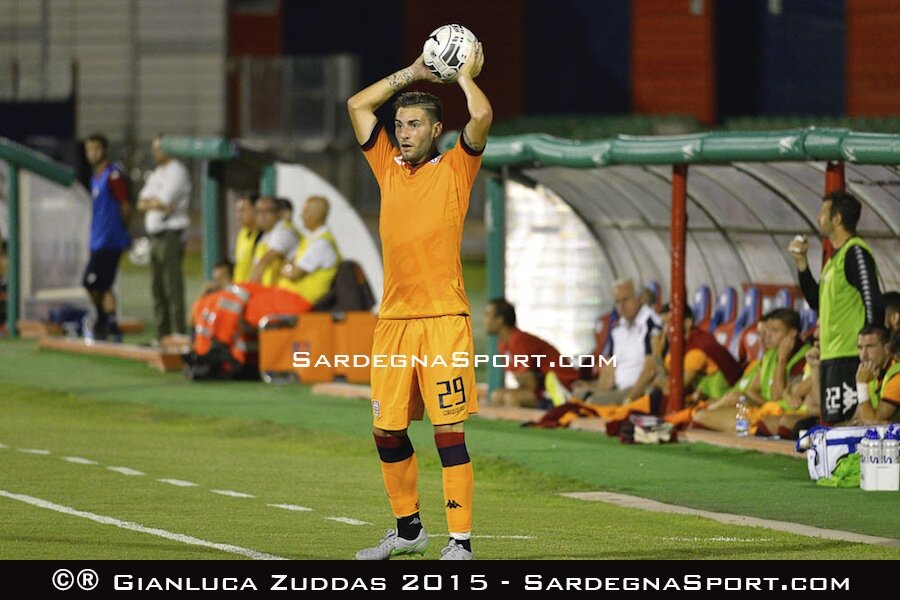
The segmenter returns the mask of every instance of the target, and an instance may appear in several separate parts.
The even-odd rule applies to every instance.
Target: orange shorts
[[[372,353],[371,385],[374,426],[387,431],[406,430],[411,420],[421,420],[425,411],[433,425],[448,425],[466,420],[469,414],[477,413],[477,395],[474,368],[474,351],[471,321],[467,315],[452,315],[438,317],[411,319],[379,319],[375,328]]]

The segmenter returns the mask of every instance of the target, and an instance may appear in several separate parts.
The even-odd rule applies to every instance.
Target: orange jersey
[[[380,222],[379,226],[384,267],[384,288],[379,317],[383,319],[404,319],[469,314],[470,310],[463,282],[460,251],[464,222],[469,203],[471,189],[481,164],[481,154],[466,146],[461,135],[455,147],[414,169],[404,162],[398,149],[392,145],[384,127],[379,123],[362,149],[381,189]]]

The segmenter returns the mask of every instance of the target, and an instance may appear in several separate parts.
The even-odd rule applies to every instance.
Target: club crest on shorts
[[[372,402],[372,407],[374,415],[376,418],[380,416],[380,403],[377,399],[373,399]]]

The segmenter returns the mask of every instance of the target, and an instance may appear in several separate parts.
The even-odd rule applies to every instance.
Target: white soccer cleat
[[[465,549],[462,545],[458,544],[456,540],[451,539],[446,547],[441,550],[441,558],[438,560],[473,560],[473,552]]]
[[[398,536],[397,530],[393,529],[388,530],[377,546],[359,551],[356,555],[356,560],[386,560],[396,556],[417,554],[422,555],[427,547],[429,538],[423,527],[415,539],[409,540]]]

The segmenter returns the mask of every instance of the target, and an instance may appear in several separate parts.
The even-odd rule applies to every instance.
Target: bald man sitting
[[[293,260],[284,264],[281,269],[281,276],[278,281],[277,286],[291,291],[301,296],[313,305],[328,293],[334,280],[341,257],[335,239],[327,227],[326,222],[329,210],[328,200],[321,196],[312,196],[307,199],[301,215],[303,226],[307,233],[298,244]]]

